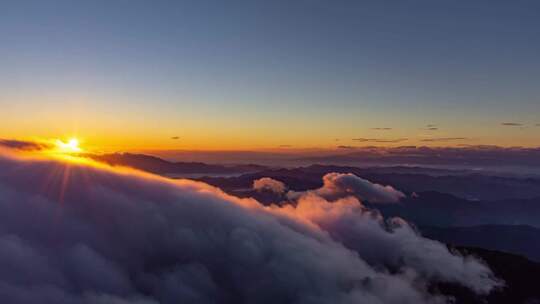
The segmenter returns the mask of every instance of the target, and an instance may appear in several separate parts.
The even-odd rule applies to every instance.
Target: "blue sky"
[[[8,117],[0,129],[1,137],[53,137],[75,132],[98,145],[112,144],[135,146],[140,137],[155,147],[204,148],[232,147],[261,148],[296,143],[301,147],[330,146],[336,138],[349,141],[356,137],[407,138],[413,143],[424,137],[471,137],[470,143],[510,145],[540,145],[535,125],[540,122],[539,80],[540,76],[540,3],[536,1],[343,1],[299,0],[295,1],[4,1],[0,5],[0,104]],[[434,123],[440,130],[427,133],[421,129]],[[500,124],[509,121],[525,125],[515,129]],[[372,133],[375,127],[392,127],[388,132]],[[180,136],[183,140],[170,143],[170,136]]]

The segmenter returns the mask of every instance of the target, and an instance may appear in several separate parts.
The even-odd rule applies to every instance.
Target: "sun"
[[[82,152],[82,150],[79,145],[79,140],[76,138],[71,138],[66,142],[65,142],[61,140],[56,140],[56,150],[61,153],[70,154],[78,153]]]

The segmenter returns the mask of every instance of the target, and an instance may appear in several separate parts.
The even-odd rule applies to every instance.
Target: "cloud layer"
[[[460,283],[480,293],[487,292],[499,284],[492,276],[491,271],[476,259],[450,254],[442,244],[419,237],[406,223],[398,219],[386,221],[375,212],[366,210],[357,199],[347,197],[331,203],[317,193],[306,193],[300,197],[297,206],[265,208],[254,200],[231,197],[208,185],[184,180],[173,181],[145,174],[49,160],[22,160],[0,156],[0,287],[0,297],[4,302],[16,304],[49,303],[134,303],[141,304],[165,303],[443,303],[446,298],[426,292],[428,281],[435,280]]]

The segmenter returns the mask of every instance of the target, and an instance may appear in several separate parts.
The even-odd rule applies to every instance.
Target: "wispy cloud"
[[[464,137],[440,137],[438,138],[428,138],[420,140],[422,142],[440,142],[455,141],[468,140],[468,138]]]
[[[170,138],[173,140],[178,140],[181,138],[178,136],[174,136]]]
[[[338,149],[356,149],[356,147],[354,146],[342,145],[337,146]]]
[[[28,151],[34,151],[45,150],[51,148],[51,145],[46,143],[35,142],[27,141],[16,140],[4,139],[0,139],[0,147],[2,147],[12,149]]]
[[[360,142],[382,143],[396,143],[405,141],[409,140],[407,138],[389,139],[370,138],[353,138],[352,140]]]
[[[519,126],[523,126],[523,124],[522,123],[510,122],[504,122],[500,124],[503,126],[512,126],[514,127]]]
[[[422,130],[431,131],[435,131],[440,129],[436,126],[438,125],[433,124],[429,124],[427,125],[423,128],[422,129]]]
[[[392,130],[394,128],[386,127],[374,127],[376,128],[371,128],[371,130],[375,130],[382,131]]]

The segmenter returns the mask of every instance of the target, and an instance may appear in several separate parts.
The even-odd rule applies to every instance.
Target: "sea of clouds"
[[[116,304],[189,303],[447,303],[448,298],[428,291],[432,282],[451,282],[461,284],[480,294],[484,294],[501,285],[484,263],[473,257],[465,257],[448,251],[445,245],[419,236],[411,226],[401,219],[385,219],[377,211],[366,209],[358,199],[339,190],[339,195],[330,195],[328,191],[311,191],[295,194],[295,204],[265,207],[253,199],[236,198],[206,184],[185,180],[171,180],[131,170],[124,170],[58,160],[21,158],[0,154],[0,297],[3,303],[21,304],[108,303]],[[335,175],[324,181],[326,188],[341,185],[356,194],[359,181],[363,191],[369,185],[350,176]],[[284,192],[286,185],[270,182],[274,188]],[[395,197],[400,198],[399,191],[381,186]]]

